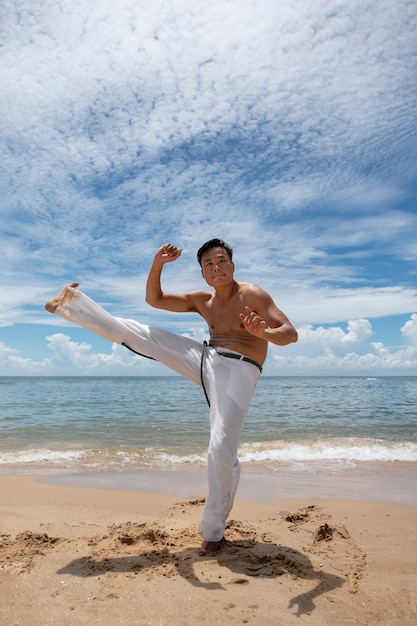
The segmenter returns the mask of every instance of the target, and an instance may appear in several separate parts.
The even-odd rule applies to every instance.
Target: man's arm
[[[171,244],[166,244],[157,250],[148,276],[146,288],[146,302],[153,307],[167,310],[175,312],[188,312],[196,310],[189,293],[180,294],[166,293],[162,290],[161,283],[161,276],[163,267],[167,263],[175,261],[180,257],[182,250]]]
[[[253,307],[245,306],[245,312],[239,315],[247,331],[258,338],[263,339],[276,345],[284,346],[298,341],[298,334],[295,328],[284,313],[277,307],[271,297],[265,292],[257,287],[256,302]]]

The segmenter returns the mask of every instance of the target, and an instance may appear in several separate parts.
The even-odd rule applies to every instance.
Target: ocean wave
[[[182,453],[150,448],[136,449],[53,449],[43,448],[26,450],[0,452],[0,469],[9,471],[13,468],[30,469],[56,469],[107,471],[116,471],[165,468],[185,466],[203,466],[206,461],[206,451],[183,451]],[[417,462],[417,443],[369,439],[342,438],[336,439],[306,440],[289,442],[283,441],[248,443],[241,446],[239,452],[239,458],[242,463],[275,463],[292,465],[305,464],[317,465],[317,463],[334,464],[357,462]]]
[[[417,461],[417,444],[413,442],[395,442],[383,440],[348,438],[342,439],[327,439],[311,441],[284,442],[280,441],[276,442],[246,444],[241,447],[240,461],[245,462],[267,461],[292,462],[325,461],[377,461],[381,462],[396,461],[413,462]]]
[[[73,461],[77,461],[81,459],[85,453],[79,450],[69,450],[65,451],[61,450],[39,449],[30,449],[32,450],[1,452],[0,455],[0,466],[31,465],[57,464],[59,465],[68,463]]]

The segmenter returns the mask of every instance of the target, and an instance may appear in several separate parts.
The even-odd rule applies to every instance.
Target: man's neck
[[[233,280],[230,284],[226,285],[222,285],[214,288],[216,296],[221,300],[224,301],[228,300],[238,292],[239,286],[237,282]]]

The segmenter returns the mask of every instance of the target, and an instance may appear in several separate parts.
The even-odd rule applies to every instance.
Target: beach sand
[[[326,625],[359,624],[380,625],[417,624],[417,507],[397,504],[322,498],[282,499],[267,504],[238,498],[233,509],[223,548],[216,556],[198,556],[200,540],[197,530],[204,497],[184,498],[167,494],[69,485],[29,476],[0,476],[0,626],[133,625],[172,626],[210,624],[234,625],[239,624],[279,625],[294,624]]]

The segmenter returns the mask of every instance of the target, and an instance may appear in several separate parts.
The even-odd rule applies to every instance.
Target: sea
[[[184,492],[203,489],[203,478],[209,434],[208,408],[202,389],[180,376],[160,377],[0,377],[0,474],[39,474],[59,477],[63,481],[83,480],[86,485],[155,488],[155,477],[169,489],[176,477],[178,482],[188,486]],[[283,494],[275,485],[287,485],[286,495],[301,493],[325,482],[325,494],[331,494],[336,479],[357,492],[358,478],[350,482],[357,469],[361,470],[361,481],[370,480],[365,496],[387,497],[387,485],[396,492],[388,499],[417,505],[416,483],[417,471],[417,377],[264,377],[260,379],[251,403],[240,446],[239,455],[243,471],[253,478],[255,491],[273,491],[275,496]]]

